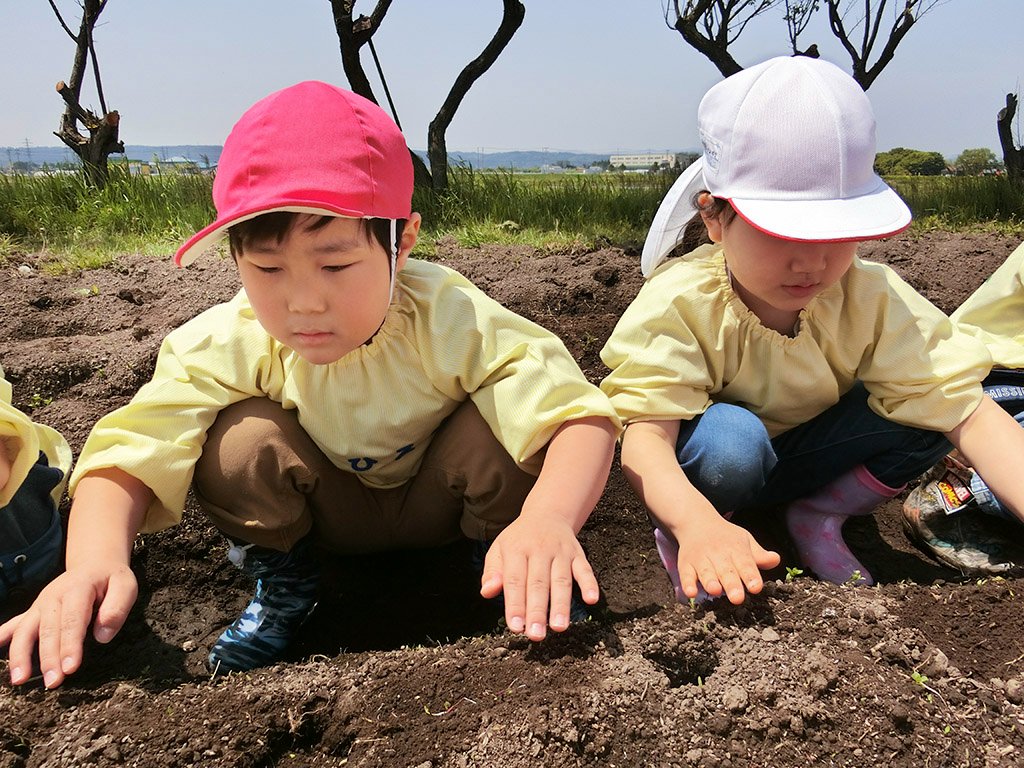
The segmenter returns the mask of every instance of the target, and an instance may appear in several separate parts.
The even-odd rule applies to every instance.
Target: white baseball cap
[[[888,237],[908,227],[912,214],[901,198],[872,170],[876,151],[874,114],[867,96],[855,80],[830,62],[803,56],[776,57],[729,77],[709,89],[698,107],[698,127],[704,155],[682,173],[661,202],[646,239],[641,258],[642,273],[647,277],[679,243],[686,224],[696,212],[692,197],[703,189],[730,202],[737,214],[757,229],[775,237],[798,241],[853,241]]]

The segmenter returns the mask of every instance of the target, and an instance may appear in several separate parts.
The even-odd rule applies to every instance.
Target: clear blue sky
[[[660,0],[526,0],[526,21],[497,63],[470,91],[447,134],[449,150],[559,149],[606,153],[631,150],[681,150],[696,147],[695,114],[701,95],[721,77],[715,67],[664,24]],[[121,139],[130,144],[221,144],[234,121],[249,105],[271,91],[308,78],[345,84],[328,0],[110,0],[95,36],[108,106],[121,111]],[[905,146],[956,156],[963,148],[988,147],[1000,154],[994,120],[1009,91],[1019,91],[1024,74],[1024,0],[949,0],[932,10],[905,38],[894,60],[868,92],[878,117],[879,150]],[[502,14],[499,0],[402,0],[395,2],[374,41],[411,147],[425,148],[427,128],[459,70],[484,47]],[[59,27],[46,0],[6,0],[0,13],[4,41],[0,51],[0,146],[58,146],[54,131],[63,108],[53,84],[69,77],[74,45]],[[733,55],[745,66],[787,51],[781,11],[752,23],[740,39]],[[829,31],[824,13],[802,39],[804,44],[817,43],[825,57],[849,71],[849,59]],[[57,0],[70,25],[77,29],[79,9],[73,0]],[[369,14],[373,0],[361,0],[356,10]],[[87,106],[99,107],[92,90],[82,99]],[[364,67],[373,73],[372,60],[364,47]],[[379,101],[385,98],[373,75]]]

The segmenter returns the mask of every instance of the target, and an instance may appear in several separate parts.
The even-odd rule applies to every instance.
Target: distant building
[[[164,160],[154,157],[152,161],[126,160],[130,175],[135,176],[182,175],[196,175],[212,172],[210,168],[201,168],[197,162],[188,158],[178,156]]]
[[[610,155],[609,164],[614,167],[637,168],[649,169],[653,166],[677,167],[679,162],[677,153],[634,153],[632,154],[624,154]]]

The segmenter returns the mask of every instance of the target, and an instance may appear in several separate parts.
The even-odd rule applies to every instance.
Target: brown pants
[[[251,398],[222,410],[211,429],[195,471],[193,488],[200,504],[220,530],[234,539],[285,552],[311,532],[318,547],[345,554],[440,546],[457,540],[462,534],[473,539],[492,539],[519,515],[523,502],[537,478],[520,468],[499,443],[471,400],[461,404],[440,426],[429,445],[418,473],[399,488],[375,489],[363,485],[354,473],[337,468],[320,450],[298,423],[296,412],[266,398]],[[539,473],[543,451],[531,459],[529,470]]]

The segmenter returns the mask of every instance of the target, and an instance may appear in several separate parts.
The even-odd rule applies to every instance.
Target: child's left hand
[[[489,549],[485,561],[481,583],[481,596],[492,599],[504,590],[506,623],[511,631],[526,634],[530,640],[539,641],[545,637],[547,626],[560,633],[569,627],[571,593],[574,580],[579,584],[583,600],[592,605],[599,600],[599,588],[595,576],[573,529],[564,519],[543,514],[524,512],[497,537]]]

